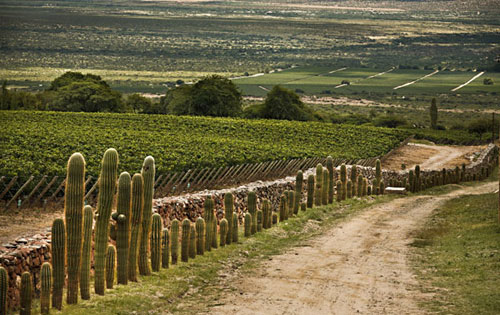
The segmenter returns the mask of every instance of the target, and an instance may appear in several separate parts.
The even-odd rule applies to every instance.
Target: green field
[[[388,152],[409,135],[408,131],[369,127],[361,127],[331,124],[265,120],[256,120],[158,115],[67,113],[18,111],[0,111],[0,122],[3,127],[0,136],[0,175],[10,176],[49,175],[64,175],[67,160],[73,152],[81,152],[87,160],[87,170],[90,175],[98,175],[101,156],[108,147],[115,147],[120,155],[120,170],[132,173],[140,170],[144,157],[151,155],[155,157],[158,174],[174,170],[185,170],[190,168],[217,167],[252,162],[258,162],[282,159],[328,156],[355,159],[379,156]]]

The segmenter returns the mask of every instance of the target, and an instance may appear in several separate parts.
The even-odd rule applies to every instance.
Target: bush
[[[392,114],[381,116],[380,116],[376,118],[373,122],[375,126],[380,127],[396,128],[402,126],[407,125],[407,121],[403,117]]]
[[[486,85],[492,85],[494,84],[492,79],[490,78],[486,78],[483,80],[483,84]]]
[[[280,86],[274,86],[272,90],[267,94],[265,102],[261,112],[261,118],[289,120],[297,120],[301,121],[316,120],[314,113],[310,108],[303,104],[298,95],[294,92]]]

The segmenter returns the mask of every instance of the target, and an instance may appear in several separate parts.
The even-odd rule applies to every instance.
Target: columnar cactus
[[[131,177],[129,173],[124,172],[120,174],[118,182],[117,211],[118,216],[117,219],[117,236],[116,240],[117,258],[117,284],[128,284],[128,262],[129,250],[130,228],[131,204]]]
[[[232,240],[232,225],[233,227],[232,221],[234,205],[233,195],[230,193],[226,193],[224,196],[224,203],[225,217],[228,222],[228,232],[227,234],[228,236],[226,240],[226,244],[231,244]]]
[[[314,197],[315,191],[314,193],[315,185],[315,179],[313,174],[311,174],[308,176],[307,189],[307,208],[312,208],[313,206]]]
[[[144,161],[141,172],[144,183],[144,201],[142,215],[141,233],[139,253],[139,271],[141,275],[151,275],[151,270],[148,263],[149,245],[151,229],[152,211],[154,192],[155,170],[155,162],[153,157],[147,156]]]
[[[52,253],[51,262],[53,269],[53,284],[52,307],[61,310],[62,308],[62,303],[63,289],[65,281],[65,260],[66,242],[64,221],[61,219],[55,219],[53,222],[51,234],[51,249]]]
[[[290,217],[294,214],[295,198],[295,191],[289,190],[288,193],[287,197],[288,201],[288,217]]]
[[[353,181],[349,180],[347,182],[346,190],[347,196],[346,196],[348,199],[352,197],[352,182]]]
[[[248,194],[247,203],[248,201],[248,211],[250,214],[252,219],[251,226],[251,233],[252,235],[256,233],[257,226],[257,218],[256,214],[257,208],[256,202],[257,200],[256,195],[254,191],[250,191]]]
[[[421,166],[417,165],[415,167],[415,191],[417,191],[417,192],[421,190],[421,184],[420,167]]]
[[[385,192],[385,185],[383,179],[381,182],[380,180],[379,189],[381,195],[382,193],[382,196]]]
[[[214,220],[214,202],[211,196],[207,196],[205,200],[204,207],[204,213],[205,227],[206,225],[205,232],[205,250],[207,251],[211,251],[212,245],[212,237],[213,229],[212,225]]]
[[[360,174],[357,179],[357,187],[356,194],[357,192],[357,197],[362,197],[363,193],[363,176]]]
[[[295,214],[298,214],[299,208],[300,203],[302,199],[303,179],[303,175],[302,171],[299,170],[296,176],[295,189],[295,202],[294,206],[293,211]]]
[[[20,296],[20,314],[23,315],[30,315],[31,313],[32,299],[32,283],[31,274],[28,272],[24,272],[21,277]]]
[[[164,228],[162,231],[162,268],[168,268],[169,266],[170,252],[170,248],[169,233],[168,229]]]
[[[219,227],[220,225],[220,246],[223,247],[226,245],[226,241],[228,237],[228,223],[227,219],[223,218],[220,222]]]
[[[278,222],[278,214],[274,212],[273,211],[272,218],[272,225],[276,225]]]
[[[74,153],[69,159],[67,166],[67,173],[65,189],[65,203],[64,210],[66,231],[67,243],[67,254],[66,258],[68,274],[67,304],[76,304],[78,300],[79,276],[81,263],[82,245],[83,214],[85,190],[85,161],[83,157],[80,153]]]
[[[343,201],[342,200],[342,191],[343,185],[341,181],[339,179],[336,184],[336,191],[337,193],[336,198],[337,202]]]
[[[357,167],[356,165],[352,165],[351,170],[350,178],[353,183],[356,183],[357,179],[358,172],[357,171]]]
[[[281,222],[285,220],[286,220],[287,203],[287,199],[285,194],[282,194],[280,199],[279,210],[279,221]]]
[[[108,245],[106,259],[106,266],[105,270],[106,276],[106,288],[108,289],[112,289],[114,284],[115,273],[116,255],[116,250],[114,246],[112,245]]]
[[[328,156],[327,159],[326,165],[327,169],[329,172],[329,176],[328,195],[328,203],[333,203],[334,197],[334,188],[335,184],[334,179],[335,181],[334,167],[333,160],[331,156]]]
[[[232,242],[237,243],[238,243],[238,227],[239,223],[238,221],[238,217],[236,213],[233,213],[232,220]],[[229,240],[229,235],[228,238]]]
[[[178,258],[178,251],[179,239],[178,241],[179,233],[179,222],[177,219],[173,219],[171,223],[170,231],[171,235],[170,234],[171,246],[171,252],[172,264],[177,264]]]
[[[257,232],[261,232],[263,227],[263,214],[262,210],[258,210],[257,213]]]
[[[102,161],[101,170],[99,181],[99,189],[97,209],[97,217],[95,231],[95,249],[94,269],[95,271],[94,284],[95,294],[104,295],[105,289],[105,273],[106,255],[109,233],[109,223],[116,187],[118,167],[118,152],[114,149],[108,149],[104,154]]]
[[[190,225],[190,229],[189,250],[189,258],[193,258],[192,259],[196,257],[196,232],[195,227],[194,225]]]
[[[342,164],[340,170],[340,179],[342,184],[341,193],[341,200],[345,200],[347,197],[347,169],[345,164]],[[338,194],[338,191],[337,192]]]
[[[414,174],[413,170],[411,170],[409,171],[408,180],[410,188],[411,193],[412,192],[415,192],[414,187],[415,187],[414,184],[415,183]]]
[[[52,270],[51,266],[48,262],[44,262],[41,268],[41,274],[40,276],[41,280],[41,284],[40,289],[41,289],[40,296],[40,300],[41,314],[49,314],[50,310],[50,298],[52,282]],[[0,314],[5,314],[1,312],[0,308]]]
[[[368,186],[368,180],[365,178],[363,181],[362,192],[362,196],[366,196],[368,194],[367,190]]]
[[[90,264],[92,244],[92,235],[93,219],[94,215],[93,211],[91,207],[87,205],[84,209],[83,228],[83,237],[82,258],[80,274],[80,292],[82,300],[86,300],[90,299],[90,270],[91,266]]]
[[[245,215],[244,220],[244,235],[245,237],[249,237],[251,234],[252,219],[252,215],[251,214],[247,212]]]
[[[382,178],[381,161],[378,158],[376,161],[376,174],[375,176],[377,180],[377,182],[381,182],[380,181]]]
[[[329,179],[329,171],[325,168],[323,171],[323,175],[322,194],[322,203],[323,205],[327,205],[328,203],[328,197]]]
[[[215,216],[214,219],[212,221],[212,234],[211,242],[212,248],[216,249],[218,248],[217,237],[217,226],[218,226],[217,222],[217,218]]]
[[[8,281],[9,281],[7,272],[1,265],[0,268],[0,314],[5,315],[3,314],[7,314],[7,299],[8,285]]]
[[[305,211],[306,209],[306,203],[302,202],[301,205],[301,211]]]
[[[143,178],[141,174],[134,174],[132,178],[132,204],[130,225],[131,227],[129,251],[128,272],[128,280],[137,282],[137,271],[138,253],[140,234],[141,227],[144,198],[143,187]]]
[[[322,195],[323,189],[322,191],[323,179],[323,166],[319,163],[316,167],[316,180],[315,199],[315,206],[321,206],[322,204]]]
[[[182,221],[181,229],[182,228],[181,250],[181,261],[186,262],[188,262],[189,256],[189,251],[190,231],[191,224],[189,220],[187,218]]]
[[[372,195],[372,190],[373,190],[371,185],[370,184],[367,188],[367,195]]]
[[[264,199],[262,202],[262,226],[264,229],[268,229],[270,227],[269,224],[269,218],[271,214],[271,211],[270,206],[267,199]]]
[[[162,231],[163,225],[161,216],[156,212],[152,217],[152,224],[150,240],[151,260],[151,267],[152,271],[157,272],[160,270],[161,263],[162,243]]]
[[[205,247],[205,222],[203,218],[199,217],[196,221],[195,226],[196,230],[197,246],[197,254],[200,255],[204,255]]]

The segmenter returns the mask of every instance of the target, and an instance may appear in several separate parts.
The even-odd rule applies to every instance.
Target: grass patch
[[[432,294],[432,298],[422,303],[425,308],[432,312],[443,314],[497,314],[500,310],[500,272],[500,228],[497,222],[498,194],[488,194],[463,196],[449,201],[434,213],[424,228],[419,231],[413,244],[415,251],[412,263],[422,285],[422,290]]]

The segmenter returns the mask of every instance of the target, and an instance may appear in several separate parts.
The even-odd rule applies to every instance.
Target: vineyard
[[[380,156],[388,152],[408,136],[407,131],[381,128],[283,121],[196,117],[186,117],[158,115],[68,113],[42,112],[5,111],[0,113],[0,122],[3,128],[0,138],[0,175],[8,177],[18,176],[24,178],[43,175],[52,176],[65,174],[65,159],[74,152],[80,152],[87,158],[87,175],[98,176],[100,162],[99,153],[112,146],[120,152],[120,171],[136,171],[140,169],[140,161],[147,155],[155,156],[158,174],[195,168],[218,167],[278,160],[324,156],[330,155],[334,158],[359,159]]]

